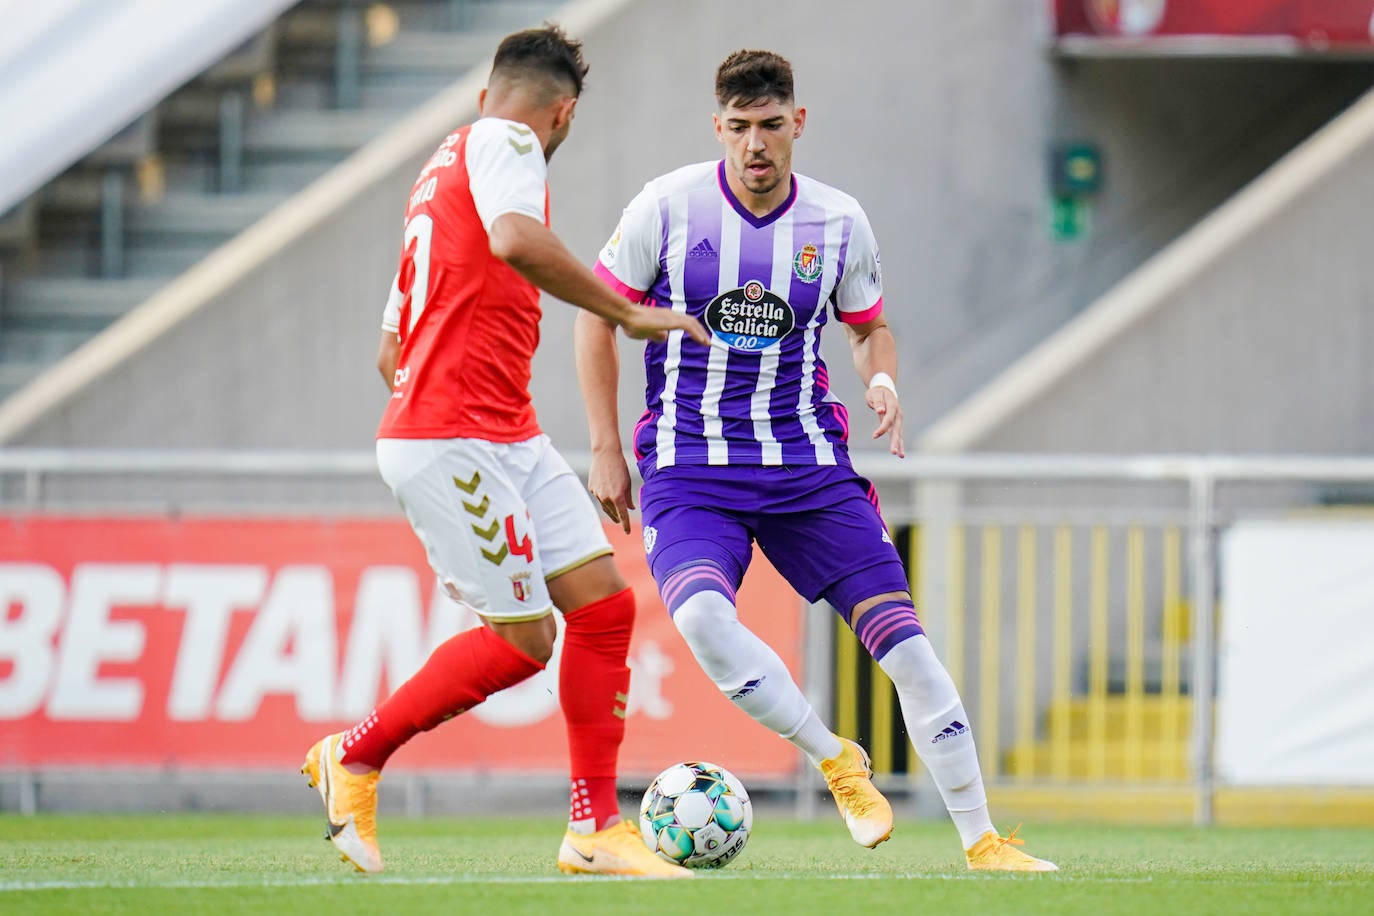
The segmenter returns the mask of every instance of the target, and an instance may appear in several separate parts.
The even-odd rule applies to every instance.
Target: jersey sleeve
[[[660,271],[660,254],[662,235],[661,215],[656,195],[650,183],[626,207],[614,232],[601,251],[594,269],[596,274],[619,293],[634,302],[643,302],[649,290],[657,279]]]
[[[399,272],[393,280],[386,304],[384,308],[381,327],[384,332],[399,333],[400,327],[400,315],[401,307],[404,297],[399,287]]]
[[[843,272],[832,296],[836,317],[842,322],[854,324],[870,321],[882,313],[883,303],[881,268],[877,244],[871,226],[865,213],[860,208],[855,215],[844,261]]]
[[[491,118],[480,120],[474,124],[467,141],[465,152],[471,194],[479,217],[487,232],[498,217],[510,213],[518,213],[545,223],[547,191],[547,166],[539,140],[532,129],[516,122]]]

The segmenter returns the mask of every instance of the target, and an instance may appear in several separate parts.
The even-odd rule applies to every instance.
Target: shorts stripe
[[[591,553],[581,558],[545,574],[544,578],[547,582],[587,564],[600,557],[612,555],[614,551],[610,546]]]
[[[552,605],[548,605],[543,610],[528,615],[514,616],[503,615],[498,617],[491,617],[478,612],[478,615],[484,620],[499,624],[528,622],[542,619],[550,615],[554,609]]]

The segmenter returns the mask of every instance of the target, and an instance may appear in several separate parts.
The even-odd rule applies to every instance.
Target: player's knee
[[[677,629],[694,649],[700,646],[709,646],[722,638],[726,638],[730,624],[737,621],[737,612],[732,602],[724,595],[717,591],[703,591],[693,595],[679,604],[672,618]]]
[[[492,630],[520,651],[541,665],[545,664],[551,659],[557,631],[553,617],[550,613],[536,620],[507,623],[492,623]]]

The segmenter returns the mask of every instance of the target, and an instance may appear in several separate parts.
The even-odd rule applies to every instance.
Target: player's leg
[[[725,507],[755,506],[767,484],[743,469],[733,469],[729,479],[688,468],[676,468],[654,474],[640,493],[646,530],[654,533],[645,543],[664,604],[702,669],[736,706],[793,744],[825,774],[855,841],[870,848],[887,839],[892,829],[891,808],[872,786],[864,752],[855,743],[836,737],[820,719],[778,654],[739,620],[735,596],[752,554],[752,535],[740,515]],[[772,477],[772,471],[761,471],[762,477]]]
[[[551,652],[555,631],[551,606],[536,556],[511,549],[502,519],[525,516],[524,504],[501,464],[499,447],[473,440],[431,441],[382,440],[378,445],[379,467],[427,552],[432,566],[450,594],[473,607],[489,624],[457,634],[437,647],[418,671],[352,729],[326,737],[310,749],[303,770],[311,785],[319,788],[327,809],[329,836],[344,857],[364,872],[382,869],[375,828],[376,781],[391,754],[421,731],[428,730],[484,701],[491,694],[516,684],[542,669]],[[526,602],[509,597],[511,576],[531,583]]]
[[[1013,847],[1021,841],[999,836],[992,823],[969,719],[953,681],[937,657],[915,613],[904,568],[891,542],[875,505],[858,485],[848,497],[836,500],[833,508],[812,518],[809,522],[828,543],[860,543],[865,549],[856,552],[852,568],[822,590],[821,595],[838,610],[894,685],[909,737],[940,792],[959,834],[971,868],[1018,870],[1054,870],[1053,864],[1029,857]]]
[[[564,616],[564,631],[559,673],[559,697],[566,724],[570,762],[571,799],[568,830],[559,852],[558,865],[561,871],[676,877],[689,877],[690,871],[659,859],[646,848],[635,824],[621,820],[616,791],[618,756],[625,732],[630,673],[627,662],[636,609],[634,595],[615,566],[602,524],[580,481],[544,437],[536,445],[537,459],[525,483],[525,495],[551,600]]]

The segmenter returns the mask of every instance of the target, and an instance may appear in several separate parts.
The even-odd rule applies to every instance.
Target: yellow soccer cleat
[[[985,833],[966,853],[968,868],[974,870],[1030,872],[1049,872],[1058,871],[1058,866],[1051,862],[1033,857],[1015,848],[1025,844],[1015,836],[1019,827],[1005,838],[992,831]]]
[[[647,847],[639,830],[632,824],[623,820],[600,831],[589,834],[580,834],[569,830],[565,836],[559,851],[557,862],[558,869],[565,874],[598,874],[660,878],[692,878],[692,872],[682,866],[665,861]]]
[[[377,770],[365,775],[353,775],[339,762],[337,748],[343,734],[335,734],[326,737],[310,748],[301,770],[311,787],[318,788],[326,809],[327,822],[325,838],[331,841],[344,860],[350,862],[359,872],[379,872],[384,869],[376,835],[377,785],[380,775]]]
[[[839,738],[844,748],[839,756],[821,762],[820,768],[840,812],[855,842],[872,849],[889,838],[893,829],[893,813],[889,803],[872,783],[872,771],[868,755],[857,743],[844,738]]]

